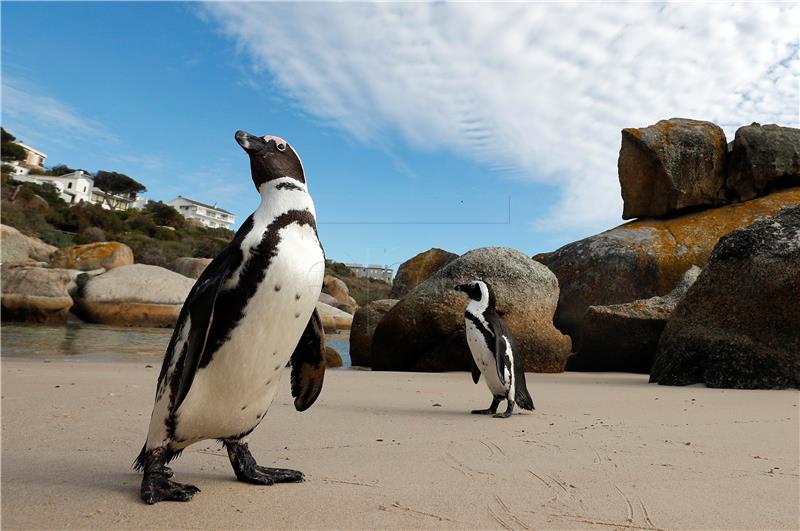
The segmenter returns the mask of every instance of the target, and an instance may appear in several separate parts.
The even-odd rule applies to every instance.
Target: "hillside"
[[[348,286],[350,295],[356,300],[359,305],[363,305],[371,301],[389,298],[389,293],[391,289],[391,284],[379,280],[357,277],[345,264],[327,260],[325,270],[326,275],[330,275],[340,279]]]

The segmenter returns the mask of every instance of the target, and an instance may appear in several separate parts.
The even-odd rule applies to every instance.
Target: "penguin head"
[[[262,184],[275,179],[289,177],[305,184],[304,171],[299,157],[290,144],[281,138],[274,136],[257,137],[239,129],[235,135],[236,140],[249,156],[253,182],[259,191]]]
[[[485,282],[481,280],[475,280],[467,283],[458,285],[453,288],[457,291],[462,291],[473,301],[486,303],[488,307],[494,307],[495,301],[494,293],[491,287]]]

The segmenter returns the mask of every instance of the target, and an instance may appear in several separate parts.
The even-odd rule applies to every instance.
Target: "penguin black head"
[[[464,292],[472,300],[478,302],[486,302],[489,308],[494,308],[495,304],[495,295],[492,288],[485,282],[481,280],[476,280],[468,283],[458,285],[454,287],[455,290]]]
[[[235,135],[236,140],[249,156],[253,182],[258,190],[263,183],[280,178],[289,177],[305,184],[304,170],[298,155],[289,143],[277,136],[266,136],[260,137],[252,135],[244,131],[238,130]]]

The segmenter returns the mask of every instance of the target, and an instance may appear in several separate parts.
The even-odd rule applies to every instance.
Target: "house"
[[[25,182],[31,182],[39,184],[49,184],[55,187],[61,198],[70,204],[77,204],[84,201],[99,204],[106,210],[127,210],[133,208],[143,208],[147,202],[134,193],[120,195],[105,192],[94,186],[94,179],[91,175],[81,170],[59,176],[45,175],[37,175],[26,173],[13,175],[14,180]]]
[[[229,229],[235,222],[235,216],[231,213],[215,205],[210,205],[186,198],[181,195],[166,203],[173,207],[187,219],[192,219],[200,222],[204,225],[211,228],[222,228]]]
[[[19,142],[14,142],[24,149],[26,154],[26,159],[19,161],[19,165],[28,169],[37,168],[44,169],[44,163],[47,157],[47,155],[31,147]]]
[[[370,278],[383,281],[388,283],[392,283],[393,270],[387,266],[373,264],[366,266],[355,263],[347,263],[346,266],[353,271],[356,277],[366,278]]]
[[[14,180],[24,182],[31,182],[39,184],[49,184],[55,187],[61,198],[70,204],[76,204],[85,201],[91,201],[94,194],[94,182],[92,176],[80,170],[60,176],[21,174],[14,175]]]

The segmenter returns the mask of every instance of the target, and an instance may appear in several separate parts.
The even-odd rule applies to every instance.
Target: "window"
[[[71,188],[72,188],[73,183],[72,182],[68,182],[68,186],[66,187]]]

